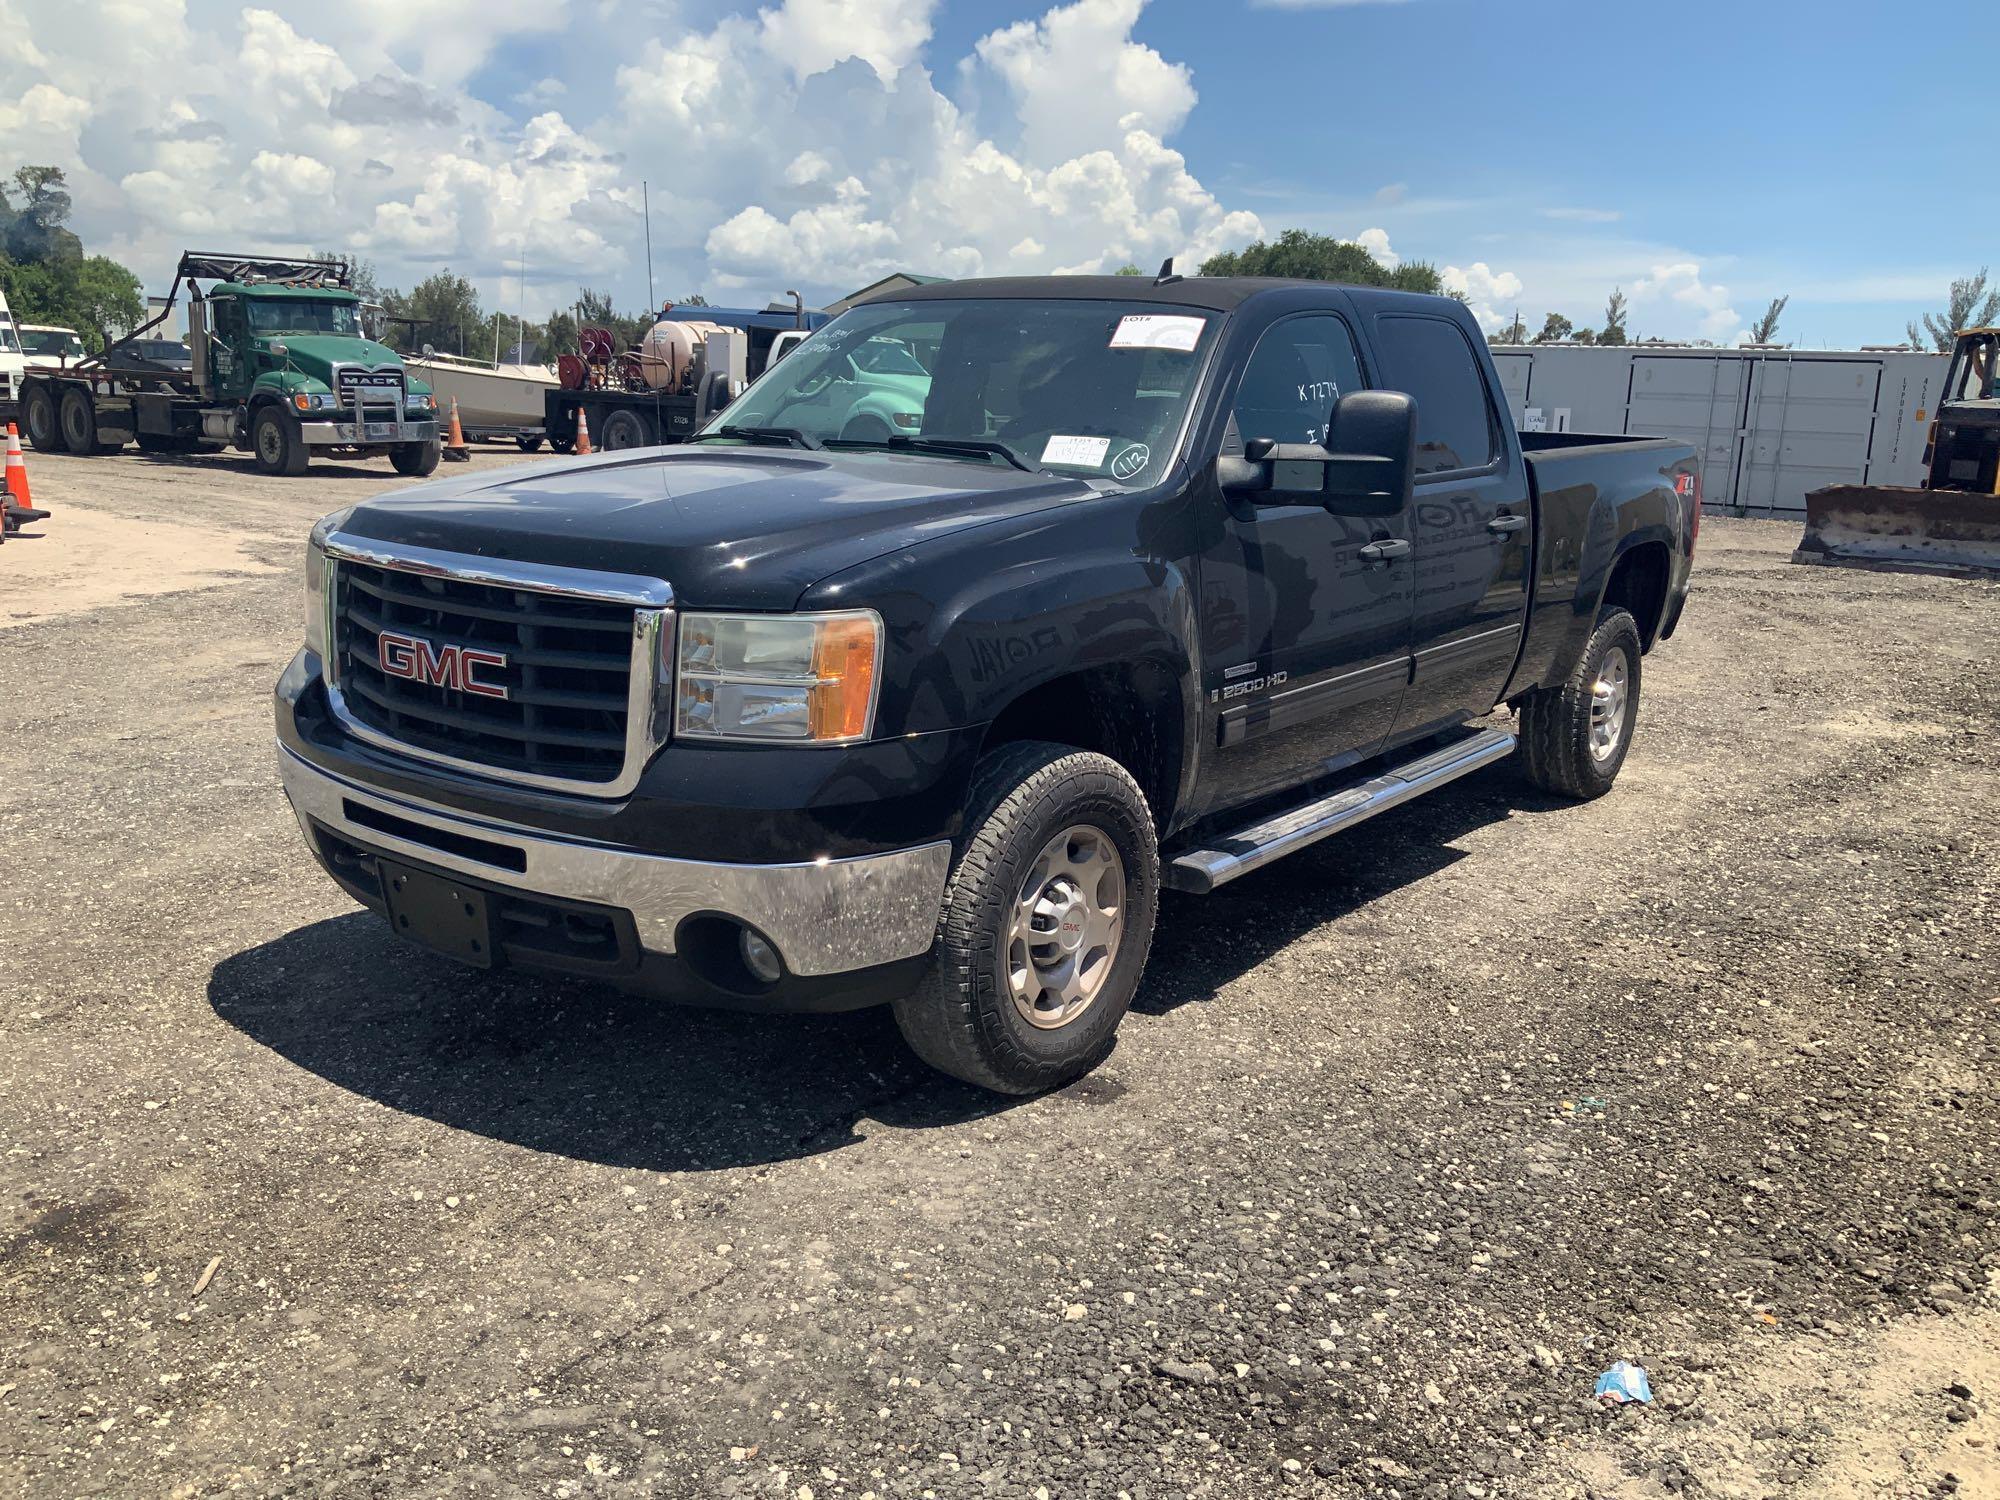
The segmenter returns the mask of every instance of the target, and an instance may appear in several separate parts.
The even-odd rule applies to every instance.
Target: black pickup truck
[[[689,444],[432,483],[364,502],[321,520],[308,545],[306,642],[275,691],[282,779],[312,852],[335,881],[413,940],[474,965],[515,964],[601,978],[674,998],[776,1011],[890,1003],[913,1048],[938,1068],[998,1091],[1034,1092],[1078,1075],[1102,1057],[1142,978],[1162,888],[1198,894],[1513,752],[1537,784],[1579,798],[1607,791],[1631,746],[1644,654],[1674,631],[1687,591],[1700,510],[1692,449],[1666,440],[1514,433],[1479,328],[1459,302],[1321,283],[1162,277],[951,282],[856,306],[771,369]],[[888,423],[848,353],[897,344],[915,368]],[[1514,732],[1487,718],[1501,704],[1519,712]]]

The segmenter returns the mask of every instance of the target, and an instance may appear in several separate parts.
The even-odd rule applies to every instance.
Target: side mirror
[[[1219,459],[1218,478],[1226,492],[1258,496],[1266,503],[1295,503],[1315,499],[1331,513],[1346,515],[1394,515],[1408,505],[1414,463],[1415,403],[1407,393],[1357,390],[1342,397],[1333,409],[1325,444],[1284,444],[1263,437],[1246,442],[1244,456]]]

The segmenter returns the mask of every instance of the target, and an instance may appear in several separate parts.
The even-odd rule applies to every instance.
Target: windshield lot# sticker
[[[1121,480],[1131,478],[1143,471],[1150,459],[1150,447],[1143,443],[1133,443],[1121,450],[1112,461],[1110,471],[1113,477]]]
[[[1110,438],[1055,434],[1048,438],[1040,459],[1040,463],[1096,469],[1101,467],[1109,447]]]
[[[1201,317],[1155,314],[1140,314],[1121,317],[1111,336],[1109,348],[1160,349],[1188,352],[1193,350],[1200,338],[1205,322]]]

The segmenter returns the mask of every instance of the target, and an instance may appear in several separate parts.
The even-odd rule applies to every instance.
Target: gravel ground
[[[584,985],[470,974],[401,947],[310,866],[274,778],[266,693],[298,634],[297,554],[312,516],[396,481],[382,462],[268,481],[240,461],[30,458],[46,535],[0,554],[0,1345],[0,1494],[1054,1497],[1994,1495],[2000,943],[1994,583],[1789,566],[1795,526],[1709,518],[1682,633],[1648,661],[1639,738],[1616,793],[1587,807],[1551,803],[1499,766],[1203,900],[1168,896],[1149,980],[1108,1064],[1059,1095],[1003,1102],[926,1074],[880,1012],[800,1020],[675,1011]],[[1590,1401],[1592,1378],[1618,1356],[1650,1370],[1654,1404],[1609,1411]],[[173,562],[174,592],[118,560],[126,535]],[[134,576],[117,601],[77,585],[93,556]]]

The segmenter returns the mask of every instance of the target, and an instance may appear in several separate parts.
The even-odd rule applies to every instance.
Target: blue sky
[[[2000,30],[1993,0],[1905,8],[1779,0],[1644,6],[1549,0],[1383,0],[1330,4],[1083,0],[1058,5],[924,0],[589,0],[348,0],[342,5],[164,0],[141,45],[105,0],[0,0],[0,32],[33,41],[0,54],[0,142],[70,168],[86,237],[145,267],[193,240],[345,247],[374,259],[394,285],[446,264],[475,276],[492,301],[553,306],[589,283],[634,306],[646,295],[638,181],[651,180],[657,290],[757,301],[795,285],[824,298],[894,266],[950,274],[1085,269],[1206,251],[1298,225],[1440,265],[1489,318],[1556,311],[1594,325],[1614,284],[1631,296],[1634,332],[1731,339],[1777,294],[1791,295],[1780,336],[1807,346],[1894,341],[1910,316],[1941,306],[1949,280],[2000,259],[2000,209],[1976,181],[1992,155],[1990,86],[1973,94],[1957,149],[1938,71],[1955,37],[1976,57]],[[525,291],[508,267],[531,263]]]

